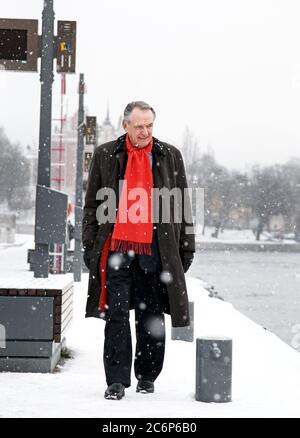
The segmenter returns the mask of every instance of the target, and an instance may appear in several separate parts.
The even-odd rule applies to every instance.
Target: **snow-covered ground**
[[[0,417],[91,417],[112,418],[145,417],[149,418],[168,417],[300,417],[300,356],[298,352],[238,312],[229,304],[215,298],[210,298],[198,279],[187,276],[187,280],[190,300],[195,301],[195,338],[203,336],[230,336],[233,340],[233,364],[232,403],[203,403],[195,400],[195,364],[196,342],[171,341],[170,317],[167,317],[167,343],[164,369],[156,382],[154,394],[136,394],[135,389],[136,382],[133,375],[131,388],[127,389],[125,398],[120,401],[105,400],[103,396],[106,386],[102,358],[104,322],[93,318],[84,319],[88,275],[84,274],[81,282],[75,284],[75,305],[73,322],[67,334],[67,346],[72,352],[74,357],[58,367],[58,371],[52,374],[14,373],[0,373]],[[32,277],[33,273],[29,272],[26,262],[27,247],[34,247],[31,239],[21,247],[17,246],[0,250],[0,280],[9,276],[27,275]]]

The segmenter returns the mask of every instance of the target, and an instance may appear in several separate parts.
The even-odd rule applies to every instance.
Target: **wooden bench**
[[[54,276],[44,279],[30,278],[17,278],[13,280],[0,281],[0,326],[4,327],[6,339],[0,346],[0,371],[41,372],[52,372],[61,356],[61,351],[65,344],[65,334],[71,323],[73,314],[73,292],[74,286],[70,276]]]

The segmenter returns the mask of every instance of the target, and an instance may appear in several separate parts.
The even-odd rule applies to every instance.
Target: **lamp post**
[[[38,152],[38,167],[37,184],[46,187],[50,187],[51,150],[51,132],[52,110],[52,86],[54,78],[53,71],[54,45],[54,19],[53,0],[44,0],[44,7],[42,15],[42,35],[40,41],[41,65],[41,72],[40,76],[41,86],[40,115],[39,149]],[[39,219],[40,209],[36,208],[35,231],[34,277],[48,277],[49,271],[49,243],[42,243],[38,241],[39,227],[40,220]]]
[[[78,139],[77,156],[76,179],[75,202],[75,241],[74,256],[73,267],[74,281],[81,281],[82,259],[81,231],[82,229],[82,209],[83,201],[82,203],[83,183],[83,163],[84,141],[85,130],[84,117],[84,94],[85,92],[84,75],[80,73],[79,90],[79,99],[78,122]]]

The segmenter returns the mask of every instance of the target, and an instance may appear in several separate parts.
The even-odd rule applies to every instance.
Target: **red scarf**
[[[142,148],[133,146],[131,142],[128,133],[126,136],[126,147],[128,158],[124,179],[124,185],[122,189],[116,221],[113,232],[110,246],[110,250],[124,252],[131,250],[138,254],[146,254],[151,255],[151,246],[153,229],[152,218],[152,206],[151,191],[153,187],[153,176],[148,153],[152,151],[153,138],[148,145]],[[141,196],[137,193],[132,192],[131,197],[135,199],[129,199],[130,191],[135,189],[143,189],[143,195]]]

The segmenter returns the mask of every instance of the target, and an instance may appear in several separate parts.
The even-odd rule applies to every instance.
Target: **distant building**
[[[109,106],[107,109],[107,114],[105,119],[102,124],[103,125],[98,125],[98,139],[97,144],[99,145],[117,138],[124,133],[121,123],[122,119],[121,116],[120,116],[116,127],[111,124],[109,113]]]
[[[102,144],[106,143],[106,142],[114,140],[124,133],[121,122],[122,120],[121,116],[120,116],[116,127],[110,122],[109,108],[108,106],[106,117],[101,125],[97,124],[97,134],[96,145],[85,145],[84,150],[84,161],[83,183],[84,191],[86,188],[89,168],[92,156],[94,152],[95,147]]]

